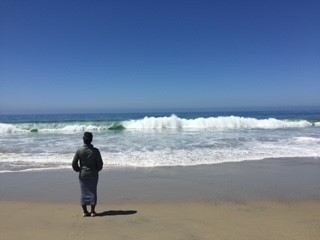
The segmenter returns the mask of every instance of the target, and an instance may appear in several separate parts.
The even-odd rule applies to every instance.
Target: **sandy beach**
[[[1,213],[0,224],[1,239],[126,239],[320,239],[320,160],[316,158],[298,158],[296,159],[271,159],[260,161],[250,161],[238,163],[227,163],[207,166],[155,168],[105,168],[100,176],[97,211],[100,216],[83,218],[78,201],[80,192],[76,174],[69,170],[57,170],[33,172],[5,173],[0,174],[0,209]]]

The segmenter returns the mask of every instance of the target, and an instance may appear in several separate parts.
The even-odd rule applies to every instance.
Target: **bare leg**
[[[87,206],[86,205],[82,205],[83,212],[83,216],[89,216],[89,211],[88,213]]]
[[[95,208],[96,205],[91,205],[91,216],[95,216],[96,215]]]

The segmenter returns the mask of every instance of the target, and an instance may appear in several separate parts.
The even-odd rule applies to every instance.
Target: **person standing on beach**
[[[95,148],[91,143],[93,139],[93,134],[90,132],[84,132],[83,138],[84,146],[78,149],[75,154],[72,163],[72,167],[74,171],[79,172],[79,179],[81,190],[81,204],[83,211],[83,216],[96,216],[95,208],[97,203],[97,187],[99,175],[99,171],[101,171],[103,166],[103,161],[99,149]],[[91,205],[91,212],[89,213],[87,209],[87,205]]]

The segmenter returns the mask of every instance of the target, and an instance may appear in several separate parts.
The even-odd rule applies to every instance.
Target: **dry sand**
[[[116,205],[100,204],[98,208],[102,216],[93,217],[82,217],[78,206],[73,204],[22,202],[2,202],[0,204],[1,216],[0,221],[0,232],[2,240],[17,239],[79,239],[121,239],[125,240],[130,239],[181,239],[185,240],[192,239],[236,239],[240,240],[275,239],[292,239],[303,240],[310,239],[318,240],[320,236],[320,201],[279,202],[221,203],[188,203],[134,204]]]
[[[94,218],[82,216],[81,209],[78,202],[80,191],[76,175],[70,170],[10,173],[0,173],[0,240],[19,239],[131,239],[184,239],[247,239],[275,239],[320,240],[320,159],[299,159],[279,159],[215,165],[208,166],[138,169],[106,169],[101,173],[98,188],[98,201],[97,212],[101,215]]]

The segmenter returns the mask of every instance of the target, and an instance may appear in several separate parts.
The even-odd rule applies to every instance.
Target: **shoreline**
[[[112,168],[104,168],[100,174],[98,188],[98,202],[123,202],[132,201],[136,202],[191,201],[236,201],[279,200],[320,200],[320,189],[319,185],[320,179],[320,158],[282,158],[280,159],[269,159],[254,161],[233,162],[209,165],[143,168],[120,167]],[[77,174],[70,169],[0,173],[0,180],[1,184],[0,189],[1,194],[0,201],[13,200],[47,202],[78,202],[80,192]]]
[[[142,169],[173,168],[190,168],[199,167],[214,166],[228,164],[233,164],[250,163],[272,161],[311,161],[315,162],[320,161],[320,156],[307,156],[301,157],[273,157],[260,159],[246,160],[235,161],[231,161],[212,163],[208,163],[189,165],[175,165],[153,166],[142,166],[120,165],[111,165],[104,164],[102,171],[106,169],[111,170],[117,170],[121,169],[130,170]],[[67,171],[72,170],[71,165],[69,166],[51,167],[47,167],[31,168],[19,170],[6,170],[0,171],[0,176],[3,172],[4,174],[13,173],[19,173],[36,172],[40,172],[63,171]]]

